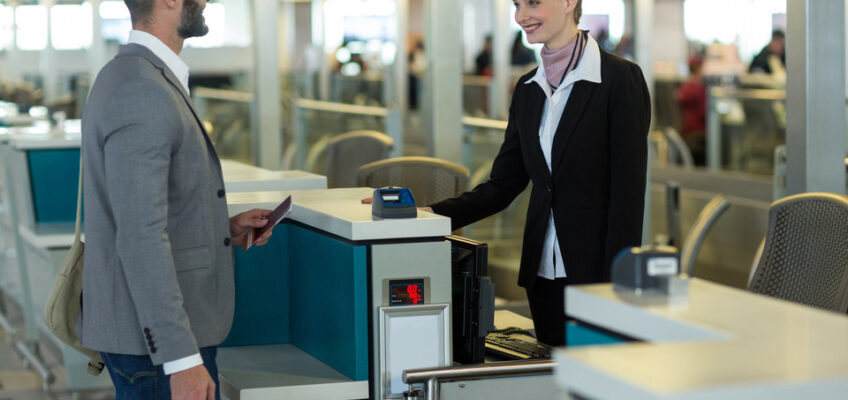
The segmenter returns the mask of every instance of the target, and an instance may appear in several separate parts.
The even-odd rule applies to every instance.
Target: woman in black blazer
[[[516,21],[522,26],[530,42],[545,44],[542,66],[520,78],[514,90],[504,142],[494,162],[489,180],[463,195],[431,205],[435,213],[451,217],[454,230],[503,210],[532,182],[531,198],[527,212],[518,284],[526,289],[538,340],[551,345],[561,345],[565,343],[564,285],[610,281],[610,262],[622,248],[641,245],[641,238],[647,163],[647,136],[651,115],[649,93],[641,71],[637,65],[606,52],[588,34],[577,29],[581,11],[581,0],[516,0]],[[552,75],[562,70],[562,77]]]

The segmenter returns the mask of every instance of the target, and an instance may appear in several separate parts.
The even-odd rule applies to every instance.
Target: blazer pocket
[[[175,268],[178,272],[202,268],[207,268],[211,267],[211,253],[208,246],[202,246],[186,249],[174,250],[172,251]]]

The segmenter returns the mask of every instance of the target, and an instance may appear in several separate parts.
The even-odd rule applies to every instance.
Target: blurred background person
[[[485,38],[482,50],[478,54],[475,59],[475,75],[486,76],[491,76],[492,74],[491,62],[492,58],[492,36],[488,34]]]
[[[771,40],[760,52],[753,60],[749,68],[749,73],[754,73],[759,72],[772,75],[781,75],[785,76],[785,35],[783,31],[779,30],[773,31]]]
[[[511,51],[511,66],[524,66],[536,63],[536,58],[533,50],[525,46],[522,39],[522,32],[518,31],[515,35]]]
[[[693,55],[688,59],[689,77],[679,88],[677,94],[677,100],[682,113],[682,124],[681,135],[691,151],[694,161],[696,165],[705,165],[706,99],[706,87],[703,81],[702,69],[703,57],[699,55]]]

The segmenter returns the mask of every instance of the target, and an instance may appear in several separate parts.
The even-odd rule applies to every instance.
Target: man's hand
[[[205,367],[202,364],[194,367],[172,374],[170,380],[171,396],[173,400],[215,400],[215,384]]]
[[[254,229],[264,227],[268,222],[267,217],[271,212],[271,210],[261,209],[253,209],[239,214],[230,218],[229,222],[231,235],[231,240],[234,246],[243,246],[247,233]],[[254,238],[254,246],[262,246],[266,244],[271,235],[272,230],[270,230],[258,238]]]

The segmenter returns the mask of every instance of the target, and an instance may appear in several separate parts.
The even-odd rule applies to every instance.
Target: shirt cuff
[[[200,354],[197,353],[190,356],[185,357],[180,359],[164,363],[163,367],[165,375],[169,375],[189,369],[204,363]]]

